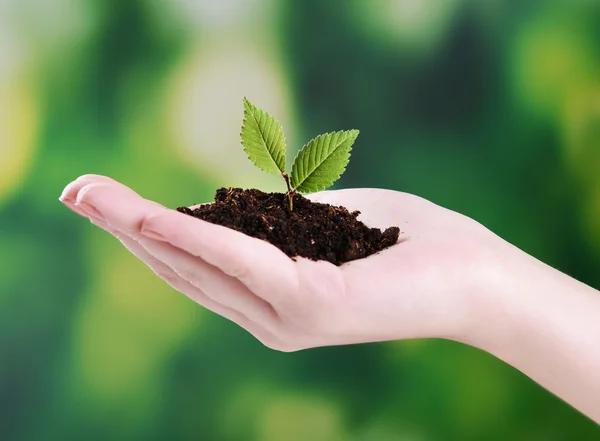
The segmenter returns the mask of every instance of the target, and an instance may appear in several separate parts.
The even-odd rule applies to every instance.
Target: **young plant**
[[[343,173],[349,161],[351,148],[359,133],[358,130],[341,131],[320,135],[307,143],[299,152],[292,165],[290,175],[286,174],[286,145],[282,126],[269,114],[253,105],[248,99],[244,97],[244,118],[241,131],[242,144],[249,159],[262,170],[272,174],[281,174],[287,186],[286,198],[288,198],[290,211],[293,211],[293,196],[297,193],[309,193],[323,190],[332,185]]]

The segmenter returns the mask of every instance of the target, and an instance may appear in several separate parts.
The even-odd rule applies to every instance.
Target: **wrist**
[[[526,332],[526,328],[531,322],[531,316],[536,314],[534,305],[540,301],[539,297],[544,290],[541,285],[547,282],[548,277],[547,272],[552,269],[509,243],[502,241],[480,264],[469,294],[468,316],[463,334],[455,340],[497,355],[509,347]]]
[[[600,314],[600,303],[597,291],[534,258],[506,242],[506,250],[497,256],[494,263],[485,274],[485,287],[482,281],[480,291],[473,297],[471,319],[461,342],[474,346],[509,362],[521,356],[532,355],[546,345],[557,347],[572,344],[573,338],[583,341],[587,338],[585,324],[595,322]]]
[[[462,341],[492,354],[519,370],[541,385],[595,420],[600,423],[600,378],[597,374],[600,364],[600,328],[597,321],[600,316],[600,293],[518,250],[512,253],[510,261],[499,274],[504,274],[490,290],[479,297],[478,318],[472,321],[472,326]]]

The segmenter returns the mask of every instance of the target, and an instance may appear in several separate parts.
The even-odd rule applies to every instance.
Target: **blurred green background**
[[[480,351],[452,342],[427,340],[316,349],[286,355],[268,350],[237,326],[201,308],[166,285],[113,238],[67,210],[57,199],[65,185],[82,173],[109,175],[170,208],[210,200],[219,185],[282,190],[280,179],[260,172],[246,159],[239,142],[243,95],[280,118],[292,148],[322,132],[356,127],[361,130],[350,164],[338,187],[382,187],[411,192],[472,217],[531,254],[593,286],[600,287],[600,1],[407,0],[265,0],[88,0],[0,0],[0,440],[163,440],[272,441],[599,440],[600,428],[510,367]]]

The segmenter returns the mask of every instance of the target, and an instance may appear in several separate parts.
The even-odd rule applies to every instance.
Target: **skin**
[[[417,338],[446,338],[474,346],[487,351],[515,367],[600,424],[600,293],[535,259],[503,240],[474,220],[413,195],[389,190],[359,189],[320,192],[309,196],[311,200],[338,205],[362,212],[360,219],[369,226],[383,228],[397,224],[402,232],[398,244],[378,254],[337,267],[327,262],[315,262],[302,258],[293,261],[274,246],[241,233],[187,216],[143,198],[127,187],[109,178],[95,175],[84,175],[67,186],[59,199],[69,208],[115,236],[135,255],[171,286],[206,308],[238,324],[269,348],[289,352],[315,347]]]

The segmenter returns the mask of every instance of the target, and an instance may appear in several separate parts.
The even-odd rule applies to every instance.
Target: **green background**
[[[2,0],[0,4],[0,440],[249,440],[272,441],[599,440],[600,428],[509,366],[480,351],[452,342],[426,340],[315,349],[287,355],[268,350],[237,326],[199,307],[167,286],[113,238],[63,207],[57,199],[65,185],[80,175],[94,173],[110,176],[170,208],[210,200],[219,185],[282,190],[283,181],[260,172],[246,159],[239,142],[243,95],[272,113],[284,124],[292,156],[301,144],[321,132],[353,128],[361,129],[349,167],[337,187],[383,187],[414,193],[472,217],[531,254],[593,286],[600,287],[600,5],[599,1],[405,0],[250,0],[246,1]]]

